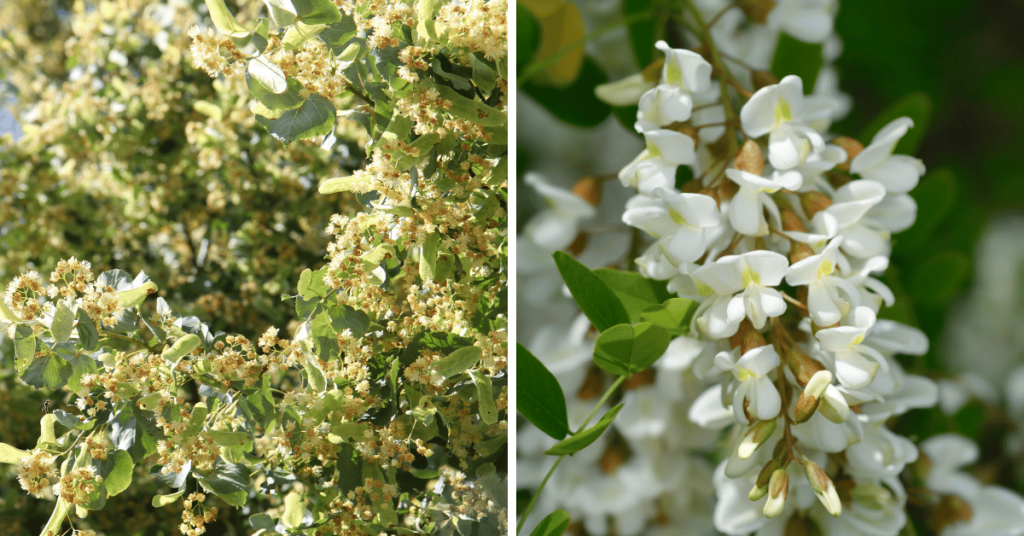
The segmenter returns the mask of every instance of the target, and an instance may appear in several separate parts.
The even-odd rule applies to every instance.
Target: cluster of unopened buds
[[[894,355],[926,353],[929,342],[919,330],[877,316],[883,304],[893,305],[893,292],[874,276],[889,267],[890,235],[908,228],[916,218],[916,204],[908,194],[925,171],[920,159],[894,153],[895,146],[914,124],[909,118],[897,118],[879,131],[866,147],[850,137],[827,140],[831,111],[827,100],[805,95],[801,78],[790,75],[749,95],[727,136],[722,108],[724,85],[712,84],[712,66],[699,54],[657,43],[666,56],[659,83],[640,97],[636,128],[645,138],[646,149],[618,175],[624,184],[640,190],[626,205],[623,221],[655,238],[636,264],[645,276],[669,282],[669,290],[699,303],[689,334],[704,348],[692,364],[692,373],[710,386],[690,405],[690,420],[710,429],[732,428],[732,454],[716,468],[716,528],[729,534],[746,534],[778,522],[780,528],[812,521],[829,533],[856,533],[859,526],[894,534],[906,523],[906,492],[899,476],[906,465],[919,459],[917,446],[884,426],[889,417],[936,403],[937,389],[930,379],[905,373]],[[690,166],[696,178],[677,185],[678,166]],[[740,146],[735,131],[736,126],[746,140]]]

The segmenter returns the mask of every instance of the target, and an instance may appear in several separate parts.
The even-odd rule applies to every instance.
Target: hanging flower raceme
[[[735,535],[802,522],[843,533],[896,534],[906,522],[906,493],[899,476],[917,457],[917,446],[885,427],[887,417],[936,403],[934,382],[905,374],[894,358],[895,352],[920,353],[919,345],[904,342],[924,338],[916,329],[877,319],[880,305],[893,303],[892,292],[874,276],[887,268],[891,234],[912,225],[917,207],[907,195],[925,169],[918,159],[892,152],[913,123],[908,117],[895,120],[879,132],[866,147],[846,137],[829,144],[830,100],[804,95],[802,79],[792,75],[750,94],[727,133],[739,139],[732,154],[685,133],[697,94],[723,88],[705,83],[710,67],[699,55],[658,45],[667,54],[661,82],[641,97],[636,128],[647,139],[647,149],[619,174],[623,184],[640,190],[628,203],[622,220],[657,241],[636,263],[646,276],[669,281],[669,290],[700,302],[690,332],[707,348],[692,363],[692,371],[708,387],[688,409],[691,421],[713,429],[733,427],[733,450],[714,478],[719,500],[714,517],[717,530]],[[694,166],[696,179],[676,184],[677,166]],[[735,96],[718,92],[714,101],[732,103]],[[894,348],[886,335],[896,332],[904,334]]]

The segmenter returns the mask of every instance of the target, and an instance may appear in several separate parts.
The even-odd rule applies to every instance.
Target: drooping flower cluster
[[[889,265],[891,235],[907,229],[916,221],[916,202],[908,195],[925,172],[923,162],[896,149],[914,124],[910,118],[896,118],[869,139],[857,140],[830,133],[831,123],[849,113],[849,97],[839,92],[833,62],[842,47],[832,30],[835,2],[684,2],[682,41],[694,51],[658,43],[665,59],[622,81],[598,87],[598,96],[615,106],[639,105],[634,129],[643,136],[643,150],[618,173],[622,186],[640,191],[621,210],[622,221],[649,237],[649,247],[634,262],[643,276],[667,282],[672,293],[700,302],[687,336],[678,337],[652,369],[628,379],[612,432],[558,466],[539,497],[544,513],[561,507],[590,534],[897,534],[906,524],[908,498],[938,515],[959,499],[972,506],[979,500],[972,488],[945,500],[941,474],[928,466],[915,443],[886,427],[892,417],[937,403],[935,382],[905,371],[896,355],[924,355],[930,343],[920,330],[883,318],[882,307],[894,304],[894,295],[878,277]],[[529,173],[526,182],[542,195],[545,205],[526,225],[519,238],[520,339],[546,366],[566,393],[570,429],[576,429],[610,381],[592,365],[593,334],[585,318],[567,314],[550,253],[565,249],[588,267],[631,266],[622,248],[608,246],[620,230],[605,222],[617,203],[618,185],[599,183],[596,197],[591,176],[578,181],[571,193]],[[813,83],[796,76],[777,78],[768,72],[779,36],[821,45],[825,64]],[[529,426],[519,434],[519,486],[536,489],[555,460],[542,454],[553,441]],[[1016,513],[992,517],[982,533],[979,509],[973,519],[966,508],[932,526],[944,534],[993,533],[1017,523],[1019,498],[1007,492],[1004,503]],[[729,447],[717,469],[707,468],[704,454],[716,449],[715,433],[727,434]],[[610,148],[581,143],[578,149],[597,160]]]
[[[893,151],[913,123],[909,118],[897,118],[879,131],[866,147],[855,140],[831,136],[824,121],[836,112],[826,100],[804,95],[802,79],[790,75],[751,94],[719,140],[692,134],[702,126],[691,112],[694,104],[730,101],[711,80],[712,66],[701,55],[657,44],[667,55],[659,84],[641,96],[636,126],[648,146],[618,177],[641,192],[628,202],[623,221],[648,233],[656,240],[636,262],[644,276],[669,281],[669,290],[699,302],[689,336],[703,349],[692,365],[695,376],[711,384],[688,411],[692,421],[711,429],[730,429],[732,452],[716,469],[715,527],[728,534],[744,534],[794,523],[812,523],[831,533],[854,533],[868,525],[873,533],[894,535],[905,525],[907,492],[898,475],[919,456],[914,443],[886,429],[887,418],[936,403],[937,388],[930,379],[905,373],[894,355],[922,355],[929,341],[917,329],[877,317],[882,304],[893,305],[893,292],[875,277],[889,266],[890,235],[908,228],[916,218],[916,204],[908,194],[925,171],[922,162]],[[691,166],[696,179],[678,182],[678,166]],[[745,140],[735,153],[721,147],[737,143],[736,125]]]

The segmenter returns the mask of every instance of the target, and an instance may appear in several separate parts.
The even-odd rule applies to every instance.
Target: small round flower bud
[[[755,90],[758,90],[768,86],[779,84],[779,79],[774,74],[767,70],[755,70],[752,74],[753,82]]]
[[[740,0],[738,3],[740,8],[751,22],[765,24],[769,14],[776,6],[775,0]]]
[[[811,218],[820,211],[825,209],[832,205],[832,201],[826,194],[819,192],[814,191],[801,194],[801,204],[808,218]]]
[[[737,456],[741,459],[747,459],[759,448],[765,443],[774,431],[777,424],[775,419],[760,421],[751,427],[738,444],[737,451]]]
[[[788,475],[785,469],[779,469],[773,471],[768,488],[768,499],[765,504],[763,511],[764,515],[768,518],[773,518],[779,515],[784,509],[789,487]]]
[[[586,176],[577,181],[573,187],[572,192],[579,197],[585,200],[593,206],[598,206],[601,199],[602,191],[601,182],[596,177],[590,176]]]
[[[744,335],[741,348],[742,355],[756,348],[759,348],[766,345],[767,343],[761,333],[755,329],[751,329]]]
[[[822,532],[818,525],[811,518],[797,515],[795,515],[789,518],[782,536],[822,536]]]
[[[837,145],[845,151],[847,158],[845,162],[838,165],[837,168],[843,171],[848,171],[850,168],[850,163],[864,148],[863,144],[857,140],[853,138],[845,136],[839,136],[834,138],[831,143]]]
[[[806,232],[806,228],[796,213],[789,209],[782,209],[780,213],[782,225],[784,231],[791,231]]]
[[[794,264],[799,261],[814,255],[813,249],[808,245],[802,242],[792,241],[789,254],[789,259],[791,264]]]
[[[757,143],[752,140],[748,139],[740,149],[739,153],[734,160],[733,167],[738,170],[745,171],[760,176],[764,173],[764,158]]]
[[[840,391],[833,386],[828,385],[820,399],[820,403],[818,407],[818,411],[829,420],[838,424],[842,424],[849,418],[850,412],[850,408],[845,398]]]

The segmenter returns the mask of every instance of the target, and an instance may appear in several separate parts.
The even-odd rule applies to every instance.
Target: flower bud
[[[756,501],[768,493],[770,479],[774,472],[783,467],[778,459],[774,458],[766,463],[759,473],[756,481],[748,496],[751,501]],[[778,444],[785,444],[781,440]]]
[[[737,456],[741,459],[747,459],[759,448],[764,444],[774,431],[776,427],[776,418],[759,422],[751,427],[738,444],[737,449]]]
[[[790,263],[793,264],[814,255],[813,249],[808,245],[802,242],[792,241],[789,254]]]
[[[579,197],[585,200],[593,206],[598,206],[600,202],[602,193],[602,188],[600,180],[592,176],[586,176],[577,181],[573,187],[572,192]]]
[[[628,461],[630,454],[625,448],[614,444],[610,444],[600,459],[600,467],[605,474],[611,474],[616,472],[619,466]]]
[[[877,484],[859,484],[854,488],[850,494],[851,499],[859,505],[874,510],[882,510],[888,507],[893,501],[893,495],[884,487]]]
[[[820,403],[818,407],[818,411],[829,420],[838,424],[842,424],[849,418],[850,412],[850,408],[845,398],[839,390],[834,385],[828,385],[820,399]]]
[[[698,146],[698,137],[699,135],[697,129],[688,122],[678,123],[672,123],[668,128],[675,131],[683,134],[690,138],[693,142],[694,149],[696,150]]]
[[[789,518],[782,536],[821,536],[822,532],[818,525],[810,518],[796,515]]]
[[[588,241],[586,233],[582,232],[579,232],[573,241],[566,249],[566,251],[575,257],[580,255],[584,250]]]
[[[837,517],[842,513],[842,506],[835,486],[833,482],[827,475],[822,468],[809,459],[804,459],[804,465],[805,475],[812,489],[819,500],[830,514]]]
[[[764,173],[764,158],[758,145],[752,140],[748,139],[742,146],[734,161],[733,166],[736,169],[754,174],[760,176]]]
[[[779,80],[771,71],[765,70],[755,70],[752,74],[753,83],[755,91],[768,86],[779,84]]]
[[[960,522],[970,521],[973,517],[973,510],[969,503],[961,497],[956,495],[943,495],[940,500],[939,504],[933,511],[934,516],[933,525],[941,529],[948,525]]]
[[[787,352],[785,357],[787,364],[801,387],[805,387],[811,379],[816,373],[826,369],[823,365],[809,356],[798,346],[793,345]]]
[[[843,171],[848,171],[850,168],[850,163],[864,148],[863,144],[857,140],[853,138],[845,136],[838,136],[832,140],[832,143],[843,149],[847,155],[847,160],[843,163],[838,165],[837,168]]]
[[[744,335],[741,347],[741,354],[745,354],[751,350],[765,346],[767,343],[762,334],[755,329],[751,329]]]
[[[716,187],[717,198],[721,200],[727,200],[732,198],[739,190],[739,185],[731,180],[723,181],[723,182]]]
[[[838,190],[838,189],[852,181],[853,179],[851,176],[845,173],[837,173],[830,174],[829,181],[833,188]]]
[[[806,228],[797,214],[793,211],[787,208],[780,211],[782,226],[784,231],[791,231],[806,232]]]
[[[740,0],[738,3],[740,8],[751,22],[765,24],[769,14],[776,6],[775,0]]]
[[[780,468],[774,471],[771,477],[768,487],[768,499],[765,504],[763,511],[764,515],[768,518],[773,518],[779,515],[784,509],[789,487],[788,475],[785,469]]]
[[[832,205],[832,201],[826,194],[819,192],[813,191],[801,194],[801,204],[808,218],[811,218],[820,211]]]

